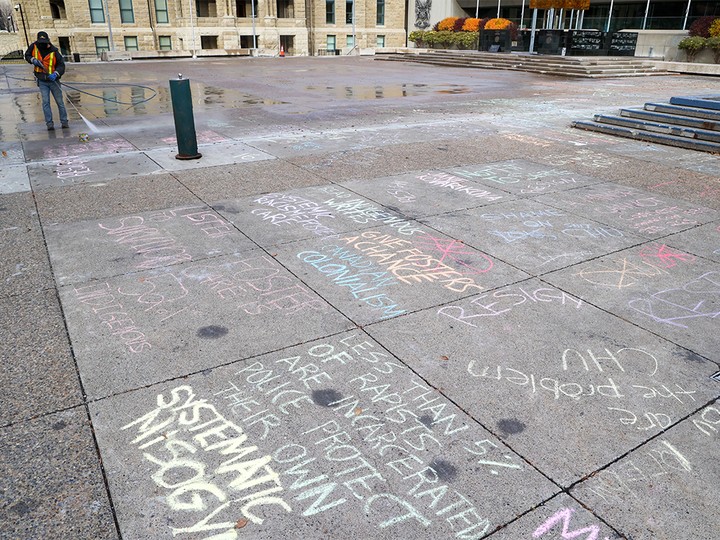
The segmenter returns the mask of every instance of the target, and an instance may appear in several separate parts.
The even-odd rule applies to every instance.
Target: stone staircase
[[[667,74],[666,70],[659,68],[655,62],[631,57],[580,57],[533,55],[526,53],[495,53],[471,51],[425,50],[414,49],[404,52],[396,52],[385,54],[376,54],[376,60],[409,62],[456,67],[490,69],[499,69],[529,72],[549,75],[596,78],[630,77]]]
[[[595,115],[592,121],[574,121],[571,125],[576,128],[619,136],[633,139],[720,154],[720,95],[715,96],[674,97],[667,103],[646,103],[643,108],[634,108],[620,109],[619,116],[602,114]]]

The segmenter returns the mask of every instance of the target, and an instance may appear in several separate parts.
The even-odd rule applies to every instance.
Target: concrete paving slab
[[[225,199],[229,196],[242,197],[264,193],[279,192],[315,185],[326,184],[326,180],[309,171],[280,159],[268,160],[212,167],[187,171],[176,171],[172,173],[175,178],[204,201],[213,202]]]
[[[288,161],[316,174],[329,181],[335,182],[345,180],[382,176],[387,176],[409,172],[418,168],[410,159],[397,159],[397,155],[385,148],[373,148],[375,149],[350,150],[327,154],[304,156],[290,157]]]
[[[161,167],[154,161],[140,152],[95,157],[87,156],[63,158],[49,162],[32,163],[28,165],[28,172],[33,188],[39,190],[50,187],[58,187],[81,183],[93,183],[102,182],[119,178],[150,174],[162,171]]]
[[[24,165],[25,161],[25,156],[22,144],[16,141],[15,142],[7,140],[1,137],[3,132],[0,130],[0,150],[0,168],[3,169],[8,166],[13,165]]]
[[[539,197],[536,200],[566,211],[580,214],[602,223],[652,239],[688,229],[720,218],[720,212],[698,205],[690,204],[655,193],[610,183],[589,186]]]
[[[148,150],[144,153],[166,171],[180,171],[212,166],[233,164],[270,159],[275,159],[271,155],[253,148],[241,142],[235,141],[229,141],[210,145],[198,145],[198,150],[202,157],[195,160],[179,160],[175,157],[178,153],[177,147]]]
[[[33,193],[20,193],[4,194],[0,200],[0,228],[5,232],[16,231],[26,231],[39,227],[38,216],[34,200]]]
[[[2,536],[9,538],[71,538],[80,540],[111,539],[119,538],[114,523],[111,506],[106,491],[89,421],[84,408],[74,408],[31,421],[0,428],[0,473],[4,479],[0,500],[0,521],[3,525]]]
[[[280,137],[265,137],[261,139],[245,140],[247,144],[257,149],[277,157],[282,158],[293,156],[302,156],[319,153],[329,153],[347,150],[354,150],[366,147],[347,133],[338,132],[336,129],[334,133],[303,132]]]
[[[631,248],[544,276],[547,281],[583,298],[591,298],[594,304],[692,351],[716,362],[720,362],[720,336],[716,330],[720,306],[720,275],[717,264],[668,246],[662,240]]]
[[[624,143],[608,147],[608,150],[614,153],[639,159],[645,159],[649,161],[662,163],[670,166],[697,171],[720,176],[720,167],[717,157],[711,154],[675,147],[630,140]]]
[[[215,210],[264,248],[275,250],[278,245],[306,238],[329,236],[352,230],[387,225],[391,225],[399,235],[408,237],[419,232],[419,223],[346,189],[333,185],[309,187],[282,193],[270,193],[238,200],[220,201],[212,206]]]
[[[3,246],[3,254],[0,258],[0,297],[50,288],[54,285],[40,225],[31,192],[4,194],[0,203],[0,241]]]
[[[31,190],[29,177],[26,165],[4,165],[0,169],[0,194],[19,193],[24,192],[28,192]]]
[[[330,153],[345,150],[356,150],[364,148],[387,147],[394,145],[433,141],[439,138],[446,139],[462,138],[474,135],[484,135],[493,131],[491,128],[469,122],[464,118],[464,124],[456,119],[441,118],[422,122],[375,124],[367,126],[336,127],[317,132],[306,132],[289,136],[279,139],[263,139],[248,142],[255,147],[279,157],[285,157],[318,153]]]
[[[468,181],[477,182],[490,187],[508,192],[520,197],[527,196],[532,196],[564,190],[600,182],[600,179],[556,168],[526,160],[519,159],[485,164],[464,166],[448,170],[447,172]]]
[[[96,398],[166,380],[346,330],[353,325],[271,258],[258,250],[183,264],[60,288],[60,295],[79,369],[87,395]],[[278,328],[277,321],[281,319],[284,323]]]
[[[100,155],[107,155],[132,152],[138,150],[130,142],[115,133],[103,134],[94,134],[86,127],[85,132],[89,137],[88,141],[84,143],[77,133],[74,137],[67,137],[49,144],[47,140],[24,142],[23,146],[28,162],[37,162],[61,160],[72,157],[87,156],[96,157]],[[82,131],[82,126],[77,128],[78,133]]]
[[[623,535],[612,529],[611,525],[584,508],[574,499],[564,494],[561,494],[542,504],[516,521],[493,534],[490,538],[494,540],[512,540],[538,538],[545,540],[581,538],[585,535],[587,540],[615,540],[626,539]]]
[[[356,331],[234,364],[93,403],[91,411],[123,537],[144,540],[172,539],[192,529],[199,537],[221,533],[226,538],[337,537],[340,532],[365,538],[480,537],[514,518],[528,505],[533,506],[557,493],[559,489],[363,333]]]
[[[609,251],[613,251],[641,242],[641,238],[612,226],[607,226],[586,218],[579,210],[568,212],[528,199],[524,199],[469,210],[424,218],[420,221],[471,246],[533,275],[538,275],[600,256]]]
[[[494,188],[486,188],[449,173],[433,170],[380,178],[358,180],[342,183],[341,186],[413,219],[426,216],[482,206],[510,199],[507,193]]]
[[[103,279],[124,274],[233,254],[251,249],[255,245],[228,222],[205,205],[193,205],[85,222],[53,225],[45,227],[46,240],[55,278],[59,285],[77,284],[93,279]]]
[[[195,205],[199,202],[196,196],[169,174],[153,174],[148,176],[115,179],[107,182],[102,181],[83,184],[76,184],[59,189],[43,189],[33,193],[44,224],[73,222],[119,216],[182,205]]]
[[[589,506],[622,529],[629,538],[651,538],[659,540],[672,540],[682,538],[712,539],[720,537],[720,523],[711,517],[716,513],[715,503],[720,495],[720,485],[715,481],[720,473],[717,457],[717,449],[720,442],[718,431],[720,424],[720,404],[715,402],[612,465],[574,488],[571,493],[582,503]]]
[[[453,239],[422,226],[411,236],[403,236],[390,226],[358,231],[350,231],[339,235],[305,240],[280,247],[273,255],[285,266],[344,314],[360,326],[451,301],[493,288],[526,279],[527,274]]]
[[[3,389],[0,405],[0,425],[6,425],[81,404],[83,397],[57,297],[54,289],[32,293],[21,294],[0,299],[0,340],[3,344],[0,368],[0,383]]]
[[[539,280],[533,279],[436,308],[367,326],[368,333],[425,379],[433,381],[446,395],[548,477],[562,486],[568,486],[625,454],[720,395],[720,385],[708,377],[717,369],[712,363]],[[417,328],[433,338],[417,340]]]
[[[49,262],[41,231],[39,227],[32,230],[0,231],[0,239],[4,244],[3,256],[0,260],[0,297],[51,288],[54,286]]]
[[[720,222],[716,222],[700,226],[667,237],[663,240],[678,251],[686,251],[695,255],[720,263]]]

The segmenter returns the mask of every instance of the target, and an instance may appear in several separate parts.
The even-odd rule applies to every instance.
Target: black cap
[[[37,42],[42,44],[43,43],[50,43],[50,41],[49,37],[47,33],[43,31],[37,33]]]

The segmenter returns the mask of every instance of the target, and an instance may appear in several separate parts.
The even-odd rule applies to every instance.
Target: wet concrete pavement
[[[65,79],[72,129],[46,132],[36,91],[24,66],[4,66],[0,78],[0,245],[0,341],[2,345],[0,416],[0,538],[41,538],[376,538],[716,540],[720,535],[715,506],[720,492],[720,331],[720,161],[717,156],[572,130],[569,121],[676,96],[715,93],[716,79],[684,76],[600,80],[560,79],[520,73],[385,63],[368,58],[284,58],[70,65]],[[201,160],[178,161],[167,82],[180,72],[191,81]]]

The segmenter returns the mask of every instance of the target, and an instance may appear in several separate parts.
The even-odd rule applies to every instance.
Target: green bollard
[[[196,132],[194,122],[190,84],[190,80],[182,78],[182,74],[178,74],[178,80],[169,80],[172,105],[178,146],[178,153],[175,157],[180,160],[198,159],[203,156],[198,151]]]

